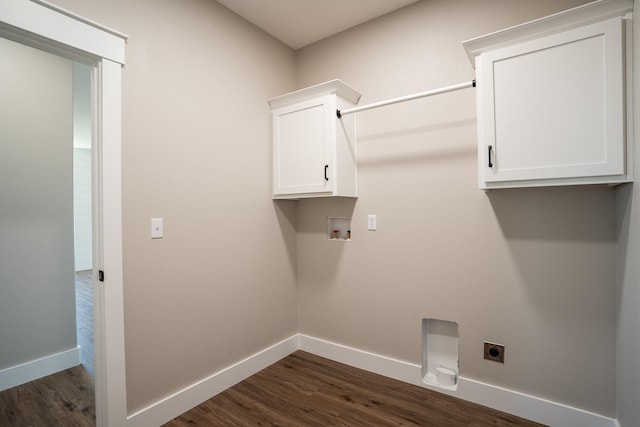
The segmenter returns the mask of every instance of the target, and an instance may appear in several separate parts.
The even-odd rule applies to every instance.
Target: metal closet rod
[[[416,99],[463,89],[471,87],[476,87],[476,81],[475,79],[471,81],[450,86],[409,95],[392,99],[343,110],[337,110],[336,113],[338,118],[340,118],[344,115],[375,108]]]

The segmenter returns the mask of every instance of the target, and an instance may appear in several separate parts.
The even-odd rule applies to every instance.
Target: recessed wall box
[[[423,382],[426,384],[436,386],[450,390],[457,390],[458,364],[458,353],[459,331],[457,322],[437,319],[426,318],[422,320],[422,342],[423,348],[422,355],[423,359],[422,372]]]
[[[342,241],[350,241],[352,236],[351,235],[351,217],[327,217],[328,238],[329,240]]]

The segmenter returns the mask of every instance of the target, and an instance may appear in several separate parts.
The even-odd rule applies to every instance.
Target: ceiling
[[[297,49],[408,5],[419,0],[216,0],[221,4],[268,33],[292,48]]]

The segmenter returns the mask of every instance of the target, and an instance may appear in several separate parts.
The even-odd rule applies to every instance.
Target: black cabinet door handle
[[[493,164],[491,159],[492,151],[492,147],[490,144],[488,147],[488,166],[489,168],[493,167]]]
[[[327,163],[324,167],[324,177],[325,181],[328,181],[329,179],[327,174],[328,170],[328,165]]]

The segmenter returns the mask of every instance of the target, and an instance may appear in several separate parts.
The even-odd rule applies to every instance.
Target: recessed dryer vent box
[[[429,318],[422,319],[423,353],[422,375],[424,384],[440,387],[449,390],[457,390],[458,370],[458,356],[459,334],[458,324],[456,322]]]

